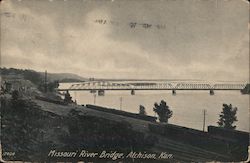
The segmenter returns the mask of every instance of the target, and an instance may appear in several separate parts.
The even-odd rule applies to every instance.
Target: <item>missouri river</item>
[[[231,104],[238,108],[237,115],[238,121],[236,122],[237,130],[249,131],[249,95],[243,95],[238,91],[215,91],[215,94],[211,96],[208,91],[177,91],[175,96],[173,96],[171,91],[135,91],[135,95],[131,95],[129,91],[105,91],[105,96],[100,96],[92,94],[88,91],[71,91],[70,93],[73,99],[77,101],[78,104],[94,104],[107,107],[124,110],[129,112],[138,113],[139,105],[143,105],[146,109],[147,114],[154,116],[153,106],[155,102],[160,102],[161,100],[165,100],[170,108],[173,112],[173,116],[169,119],[169,123],[188,127],[197,129],[202,130],[203,126],[203,110],[206,110],[206,114],[205,119],[206,126],[211,125],[217,126],[217,122],[219,118],[219,115],[222,110],[222,103]],[[61,83],[59,88],[64,88],[70,84],[68,83]]]

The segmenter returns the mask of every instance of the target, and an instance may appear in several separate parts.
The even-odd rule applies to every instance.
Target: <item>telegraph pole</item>
[[[205,122],[206,110],[204,108],[203,113],[203,133],[205,130]]]
[[[96,94],[94,92],[94,104],[96,104]]]
[[[122,110],[122,97],[120,97],[120,110]]]

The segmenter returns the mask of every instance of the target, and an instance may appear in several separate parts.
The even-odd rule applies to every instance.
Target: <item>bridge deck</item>
[[[61,88],[57,90],[60,91],[68,91],[66,90],[73,91],[79,91],[100,90],[241,90],[245,88],[247,84],[243,83],[224,83],[226,84],[219,83],[215,84],[201,83],[188,83],[180,82],[178,83],[154,82],[151,81],[150,83],[146,82],[134,82],[130,83],[122,82],[99,81],[98,81],[92,81],[88,82],[85,82],[74,84],[67,88]]]

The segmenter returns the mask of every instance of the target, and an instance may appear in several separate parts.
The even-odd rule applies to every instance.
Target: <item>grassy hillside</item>
[[[13,157],[3,157],[7,160],[14,160],[37,161],[41,162],[47,160],[62,160],[62,158],[48,157],[48,153],[52,150],[55,149],[59,151],[74,151],[84,149],[95,151],[103,151],[101,150],[111,151],[128,152],[132,149],[135,151],[147,151],[154,143],[151,137],[146,136],[144,133],[133,130],[132,126],[127,122],[118,122],[99,117],[88,115],[83,115],[78,111],[72,108],[67,114],[61,115],[42,110],[37,104],[30,100],[21,99],[15,100],[7,98],[1,98],[1,105],[4,107],[1,109],[2,121],[2,144],[3,152],[8,151],[16,152]],[[63,158],[63,160],[78,160],[80,158]]]

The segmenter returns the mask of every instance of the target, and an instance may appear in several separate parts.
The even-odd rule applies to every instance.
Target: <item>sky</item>
[[[10,67],[57,73],[74,73],[84,77],[106,78],[149,79],[186,79],[216,81],[249,81],[249,3],[243,0],[133,0],[26,0],[6,0],[1,2],[1,67]]]

